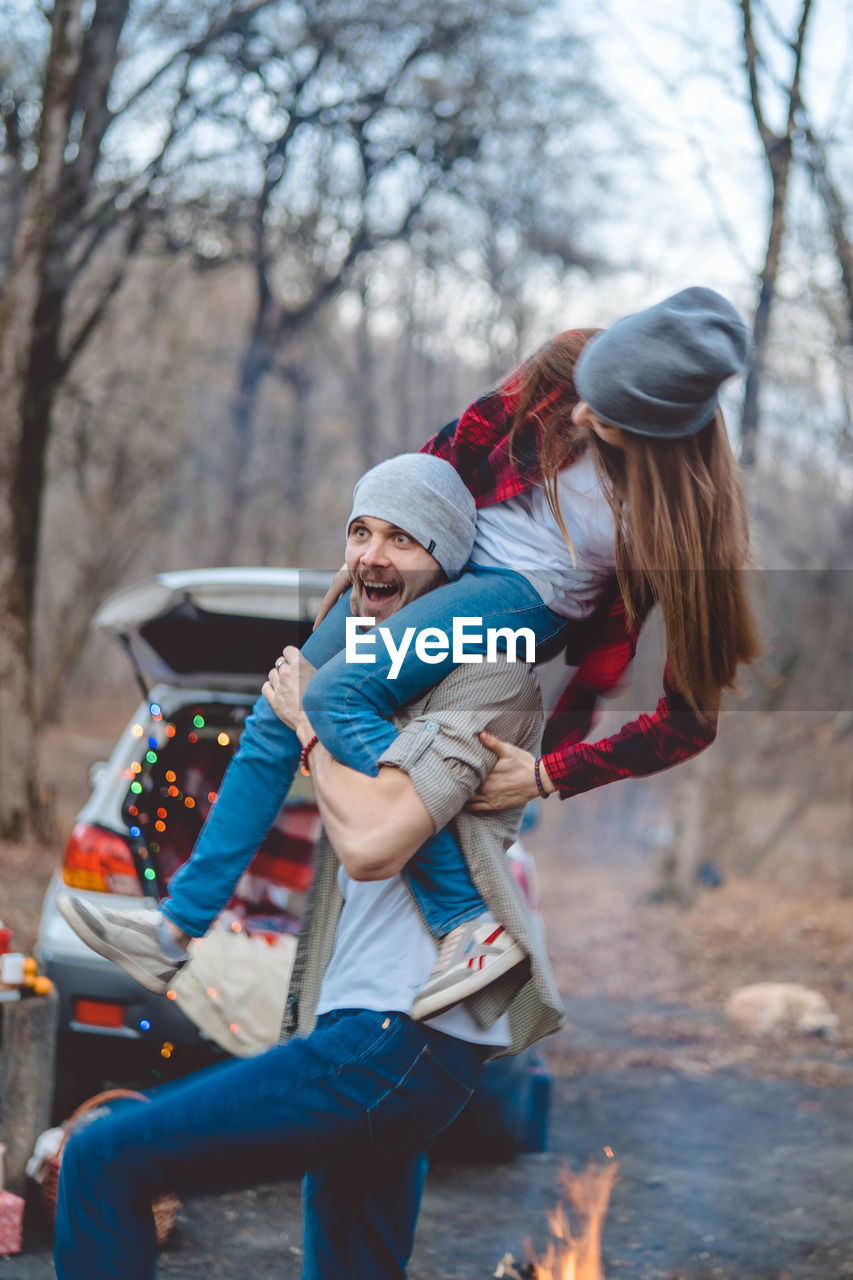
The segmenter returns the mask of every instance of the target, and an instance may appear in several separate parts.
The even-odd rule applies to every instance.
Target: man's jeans
[[[214,808],[196,843],[191,859],[178,871],[161,906],[169,918],[191,936],[202,936],[227,902],[282,805],[299,760],[300,742],[260,697],[247,720],[238,750],[225,775]],[[306,690],[302,705],[325,747],[342,763],[374,777],[378,771],[376,761],[398,734],[389,718],[408,702],[426,692],[456,666],[451,654],[439,663],[426,664],[417,659],[412,642],[397,678],[387,678],[392,661],[384,643],[374,644],[375,665],[347,664],[344,645],[348,598],[341,600],[303,646],[303,654],[318,670]],[[397,647],[406,628],[438,627],[451,634],[454,617],[482,618],[482,636],[490,627],[530,628],[536,637],[538,661],[554,655],[564,641],[567,620],[549,610],[526,579],[510,570],[472,568],[456,581],[424,594],[385,622]],[[427,926],[437,938],[485,909],[471,880],[465,860],[449,830],[431,836],[404,871]],[[472,644],[465,647],[471,653],[486,649]]]
[[[151,1199],[159,1192],[173,1190],[183,1197],[305,1175],[305,1280],[401,1280],[410,1254],[426,1166],[423,1151],[460,1111],[473,1091],[487,1050],[413,1022],[404,1014],[346,1010],[322,1015],[314,1032],[253,1058],[229,1061],[150,1092],[150,1102],[124,1102],[72,1135],[63,1155],[57,1205],[55,1261],[58,1280],[152,1280],[157,1265]]]

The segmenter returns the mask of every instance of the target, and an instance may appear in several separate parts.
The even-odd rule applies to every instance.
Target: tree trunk
[[[357,365],[353,386],[353,413],[359,448],[359,471],[366,471],[380,461],[383,453],[380,441],[379,420],[380,413],[376,393],[376,362],[370,326],[370,302],[366,278],[362,277],[361,290],[361,311],[356,334],[356,355]]]
[[[745,467],[753,466],[756,459],[756,445],[759,423],[759,392],[766,362],[770,322],[785,231],[785,209],[791,162],[791,145],[780,140],[778,158],[774,161],[772,171],[772,199],[770,225],[764,263],[760,278],[760,293],[753,324],[753,357],[745,385],[742,418],[740,460]]]
[[[296,359],[283,374],[293,394],[293,407],[288,443],[288,462],[281,485],[282,503],[288,530],[284,545],[285,562],[291,565],[317,567],[313,559],[311,525],[308,502],[311,489],[309,470],[310,442],[310,398],[312,382],[301,360]]]
[[[222,566],[233,563],[242,532],[246,507],[250,498],[247,485],[249,466],[261,388],[273,365],[268,319],[263,308],[258,309],[240,367],[238,386],[233,400],[229,426],[230,433],[226,451],[226,470],[223,476],[223,493],[220,521],[214,542],[216,562]]]
[[[81,16],[84,0],[56,0],[52,21],[52,36],[44,87],[38,164],[33,174],[24,213],[15,238],[9,274],[0,311],[0,835],[18,837],[27,829],[36,807],[35,749],[32,716],[33,690],[32,613],[36,567],[35,552],[38,511],[31,485],[42,475],[44,439],[31,441],[27,434],[31,424],[30,390],[39,385],[41,372],[35,362],[45,266],[60,209],[66,142],[76,99],[84,40]]]
[[[743,45],[751,108],[757,131],[763,147],[770,175],[772,193],[767,248],[760,278],[760,291],[753,332],[754,356],[745,387],[741,431],[741,462],[747,467],[755,463],[760,414],[759,394],[766,359],[771,315],[776,292],[776,284],[785,234],[786,203],[793,155],[793,141],[797,128],[797,118],[802,106],[800,88],[807,31],[813,0],[803,0],[796,35],[787,45],[793,59],[791,81],[783,87],[787,98],[787,116],[784,133],[776,133],[770,128],[764,115],[759,70],[763,60],[755,38],[752,19],[752,0],[737,0],[743,19]]]

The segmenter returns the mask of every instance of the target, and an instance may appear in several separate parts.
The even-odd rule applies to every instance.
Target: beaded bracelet
[[[303,747],[300,756],[300,765],[301,773],[306,777],[310,776],[310,769],[308,763],[308,758],[311,751],[317,744],[319,739],[315,733]]]
[[[534,767],[535,780],[540,795],[543,799],[549,797],[552,793],[545,790],[541,779],[540,770],[542,760],[542,756],[535,758]]]

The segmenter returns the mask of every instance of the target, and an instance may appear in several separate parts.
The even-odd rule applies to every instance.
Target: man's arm
[[[340,763],[318,742],[310,753],[310,767],[314,790],[325,831],[340,861],[349,875],[356,880],[386,879],[400,872],[435,829],[429,814],[408,776],[398,769],[381,768],[376,777],[370,777]],[[304,715],[297,731],[304,745],[314,734]]]
[[[428,711],[408,721],[381,759],[377,777],[366,776],[339,763],[318,743],[311,749],[309,762],[321,816],[331,843],[345,868],[354,879],[382,879],[398,873],[428,837],[448,823],[468,801],[496,761],[496,753],[480,740],[479,731],[483,726],[532,746],[541,723],[541,704],[535,679],[524,665],[485,664],[455,670],[427,696]],[[262,692],[277,714],[295,729],[304,746],[314,734],[301,705],[301,696],[313,670],[295,649],[286,649],[287,664],[271,672]]]
[[[311,747],[309,764],[316,798],[325,831],[346,872],[356,880],[386,879],[399,872],[435,829],[428,812],[408,776],[398,769],[384,768],[373,778],[336,761],[319,741]],[[314,730],[302,707],[302,695],[315,670],[294,647],[285,650],[286,663],[270,671],[262,692],[279,719],[293,728],[303,747],[314,739]]]

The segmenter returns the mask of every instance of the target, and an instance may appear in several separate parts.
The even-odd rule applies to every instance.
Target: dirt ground
[[[853,1280],[853,1171],[849,1157],[853,1091],[853,903],[821,894],[785,896],[772,881],[729,877],[718,888],[702,890],[691,907],[654,901],[655,855],[625,834],[653,811],[655,783],[625,783],[562,805],[550,801],[526,844],[536,856],[549,949],[566,1003],[568,1026],[545,1047],[555,1086],[549,1151],[498,1166],[439,1164],[430,1173],[410,1280],[486,1280],[506,1252],[524,1260],[527,1237],[541,1247],[548,1239],[544,1212],[554,1204],[562,1162],[578,1168],[612,1148],[621,1167],[603,1237],[607,1280]],[[286,1185],[185,1204],[159,1273],[177,1279],[300,1275],[298,1187]],[[27,950],[35,937],[41,894],[61,851],[62,836],[86,791],[86,766],[108,750],[134,703],[95,704],[47,734],[43,767],[55,791],[57,841],[45,847],[0,845],[0,917],[13,928],[16,946]],[[837,1039],[785,1034],[769,1039],[752,1038],[728,1028],[721,1011],[736,987],[758,981],[797,981],[822,992],[841,1021]],[[52,1274],[48,1243],[33,1232],[26,1255],[0,1262],[0,1280],[42,1280]]]

